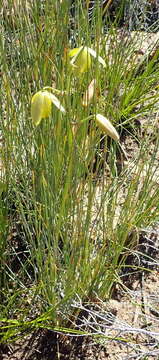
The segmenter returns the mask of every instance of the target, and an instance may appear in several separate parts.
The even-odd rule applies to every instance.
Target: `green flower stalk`
[[[48,91],[44,89],[43,89],[34,94],[31,101],[31,114],[34,126],[38,126],[43,118],[46,118],[50,116],[51,114],[51,108],[52,102],[61,112],[65,113],[65,109],[64,108],[61,104],[57,97]]]

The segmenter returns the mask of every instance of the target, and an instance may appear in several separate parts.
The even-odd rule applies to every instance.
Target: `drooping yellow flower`
[[[73,69],[76,74],[81,73],[87,72],[89,69],[91,65],[91,57],[87,49],[87,47],[82,47],[82,46],[79,48],[75,48],[71,50],[70,50],[68,54],[71,59],[70,64],[71,64]]]
[[[106,64],[105,61],[99,56],[97,54],[94,50],[90,48],[85,46],[80,46],[82,47],[72,49],[68,52],[68,56],[71,58],[70,63],[72,67],[72,68],[77,75],[88,71],[91,66],[91,56],[93,56],[95,58],[97,58],[98,62],[102,64],[105,68]]]
[[[66,111],[65,110],[55,95],[46,90],[41,90],[39,91],[33,95],[31,103],[31,114],[33,122],[35,126],[38,126],[43,118],[46,118],[50,116],[51,112],[51,104],[53,103],[58,109],[64,113]]]
[[[49,97],[48,96],[46,91],[40,91],[33,95],[31,103],[31,114],[33,122],[36,126],[40,123],[42,118],[45,118],[50,116],[51,112],[51,101]]]
[[[119,135],[116,130],[112,124],[107,118],[100,114],[97,114],[95,118],[96,121],[100,128],[108,135],[113,139],[116,141],[119,141]]]

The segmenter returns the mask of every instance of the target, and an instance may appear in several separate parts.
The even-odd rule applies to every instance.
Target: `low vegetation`
[[[132,35],[119,28],[120,18],[120,11],[112,22],[106,11],[108,28],[104,34],[101,11],[96,10],[93,22],[89,22],[87,16],[87,8],[82,6],[80,0],[72,21],[68,1],[49,1],[37,2],[26,1],[23,5],[17,1],[5,1],[2,13],[0,46],[1,50],[1,93],[0,102],[1,129],[0,162],[1,171],[0,188],[0,276],[1,285],[0,300],[1,342],[14,341],[28,331],[40,328],[76,334],[90,333],[92,328],[78,329],[74,327],[81,309],[74,304],[96,303],[99,298],[103,303],[112,297],[117,285],[119,289],[127,289],[121,275],[126,266],[126,260],[137,248],[141,230],[155,226],[159,218],[158,157],[159,144],[157,131],[158,93],[158,81],[159,75],[157,42],[143,54],[141,44],[150,34],[137,32]],[[136,271],[148,271],[146,265],[136,265]],[[155,267],[157,261],[151,258]],[[131,152],[128,145],[132,144]]]

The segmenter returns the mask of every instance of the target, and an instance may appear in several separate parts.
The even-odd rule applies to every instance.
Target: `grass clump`
[[[12,339],[19,335],[19,329],[23,330],[41,327],[50,327],[56,330],[69,326],[74,310],[72,305],[77,296],[84,301],[93,301],[94,297],[108,299],[112,292],[116,283],[121,283],[119,276],[129,249],[137,246],[138,236],[130,242],[130,235],[135,228],[137,235],[142,227],[146,227],[158,221],[159,190],[156,184],[158,143],[154,127],[153,135],[143,138],[139,135],[134,121],[154,111],[158,98],[158,68],[156,64],[157,52],[147,63],[144,56],[137,65],[134,53],[138,39],[131,40],[118,38],[118,32],[113,23],[105,36],[102,29],[102,16],[98,13],[94,39],[80,1],[77,19],[77,40],[76,49],[72,50],[69,35],[69,8],[65,1],[52,3],[45,1],[39,5],[29,2],[27,12],[20,5],[20,12],[13,3],[7,3],[8,12],[2,18],[1,55],[2,86],[1,95],[1,134],[3,143],[1,147],[0,215],[1,251],[1,320],[4,325],[1,332],[4,341]],[[123,161],[121,174],[118,171],[119,154],[125,156],[126,152],[122,143],[123,132],[136,143],[137,153],[128,161]],[[97,114],[106,119],[101,130],[96,121]],[[153,140],[155,146],[149,152]],[[31,116],[31,98],[32,100],[32,119]],[[90,84],[94,84],[92,88],[90,93]],[[11,41],[7,45],[7,37]],[[83,107],[84,95],[86,99]]]

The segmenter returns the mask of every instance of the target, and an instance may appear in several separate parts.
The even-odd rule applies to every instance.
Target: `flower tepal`
[[[65,112],[65,110],[58,100],[55,95],[46,90],[40,90],[40,91],[33,95],[31,103],[31,114],[33,122],[35,126],[38,126],[43,118],[46,118],[50,116],[51,112],[51,104],[53,103],[60,111]]]

